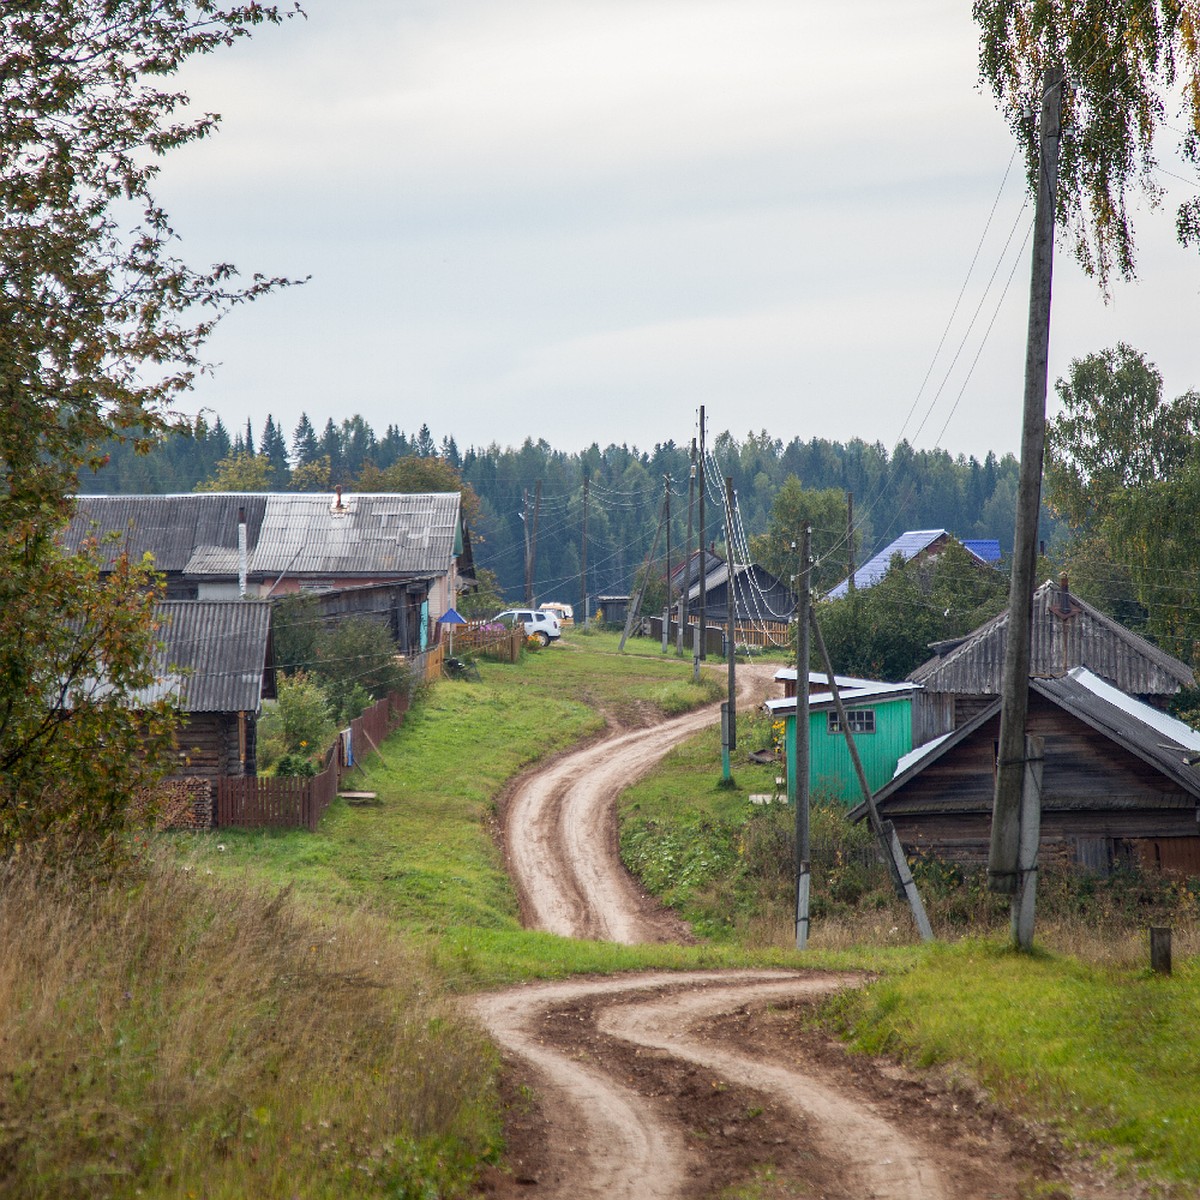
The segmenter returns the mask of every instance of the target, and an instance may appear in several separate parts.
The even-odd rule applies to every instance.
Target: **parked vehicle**
[[[560,602],[546,602],[539,606],[541,610],[554,613],[558,618],[562,628],[570,628],[574,626],[573,611],[572,605]]]
[[[557,616],[553,613],[537,609],[511,609],[500,612],[493,620],[514,628],[519,624],[523,625],[526,635],[537,640],[543,647],[551,642],[561,637],[561,626]]]

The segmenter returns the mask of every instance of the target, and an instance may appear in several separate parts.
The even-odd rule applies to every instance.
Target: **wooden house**
[[[730,605],[734,607],[734,619],[739,624],[766,623],[775,626],[784,626],[794,618],[796,600],[789,587],[757,563],[730,563],[711,553],[705,557],[710,568],[704,580],[706,623],[719,624],[728,621]],[[686,588],[686,606],[689,617],[699,617],[701,583],[697,573]]]
[[[914,691],[920,690],[909,683],[895,684],[835,677],[868,785],[874,791],[892,778],[898,761],[913,748],[912,708]],[[809,694],[809,794],[853,805],[863,797],[831,691],[815,691]],[[789,799],[794,801],[796,772],[795,747],[796,696],[768,700],[764,707],[774,720],[783,720]]]
[[[982,568],[991,569],[994,562],[999,560],[999,543],[988,540],[960,541],[943,529],[905,531],[853,572],[853,587],[861,590],[875,585],[884,577],[897,557],[904,563],[935,560],[951,544],[958,543],[968,550],[972,560]],[[827,599],[838,599],[847,595],[852,581],[849,576],[828,592]],[[993,544],[995,548],[995,558],[991,557]]]
[[[1057,584],[1048,580],[1033,593],[1030,678],[1055,678],[1080,665],[1126,694],[1161,709],[1182,688],[1196,685],[1191,668],[1071,594],[1064,575]],[[922,686],[914,710],[922,730],[937,734],[964,725],[991,706],[1001,690],[1001,678],[1007,644],[1008,610],[966,636],[933,645],[934,656],[909,674],[909,680]]]
[[[1102,872],[1120,863],[1200,875],[1200,734],[1154,707],[1134,699],[1085,668],[1075,667],[1061,677],[1030,679],[1028,730],[1044,739],[1045,755],[1042,783],[1041,862],[1055,860]],[[962,725],[900,758],[893,777],[874,796],[882,818],[893,822],[908,853],[929,853],[966,864],[986,863],[990,839],[1000,707],[998,698]],[[850,813],[855,820],[866,816],[865,804]]]
[[[260,601],[168,601],[157,606],[160,645],[152,664],[158,682],[142,693],[141,699],[152,702],[168,696],[176,705],[183,719],[177,737],[180,760],[176,775],[216,780],[228,776],[256,775],[256,728],[263,698],[274,696],[274,682],[270,651],[271,605]]]
[[[166,496],[80,496],[63,542],[73,549],[90,536],[101,538],[101,552],[113,557],[125,550],[138,559],[148,552],[165,578],[168,599],[215,600],[250,596],[267,598],[298,592],[323,592],[376,585],[406,585],[407,604],[419,594],[418,608],[425,604],[423,638],[429,641],[441,615],[454,606],[459,590],[474,581],[470,539],[462,518],[460,493],[380,494],[344,495],[340,490],[333,494],[269,493],[206,493]]]

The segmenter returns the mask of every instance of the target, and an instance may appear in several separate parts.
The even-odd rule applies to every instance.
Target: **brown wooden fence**
[[[489,657],[514,663],[518,661],[524,644],[525,636],[522,628],[510,629],[494,622],[484,621],[475,621],[454,627],[454,654],[486,652]]]
[[[226,777],[217,782],[214,826],[248,828],[304,828],[315,831],[321,817],[337,795],[343,777],[352,768],[346,764],[341,736],[326,752],[324,768],[314,777]],[[410,703],[408,694],[394,693],[371,706],[351,722],[351,747],[355,760],[363,758],[371,751],[378,752],[385,737],[402,723]]]

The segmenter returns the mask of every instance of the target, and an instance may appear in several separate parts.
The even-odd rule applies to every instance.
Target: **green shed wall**
[[[855,734],[855,743],[868,783],[873,793],[893,778],[898,760],[912,749],[912,731],[911,697],[876,701],[868,704],[848,705],[847,711],[875,709],[875,733]],[[850,806],[862,802],[861,791],[843,732],[828,733],[828,711],[823,710],[810,713],[810,758],[809,787],[811,796],[834,797]],[[794,778],[795,765],[794,713],[786,718],[786,742],[789,779]]]

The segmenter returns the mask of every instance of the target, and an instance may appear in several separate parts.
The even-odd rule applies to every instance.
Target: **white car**
[[[561,624],[555,614],[537,609],[509,609],[499,613],[493,620],[514,628],[518,623],[523,624],[527,636],[534,638],[544,647],[561,636]]]

